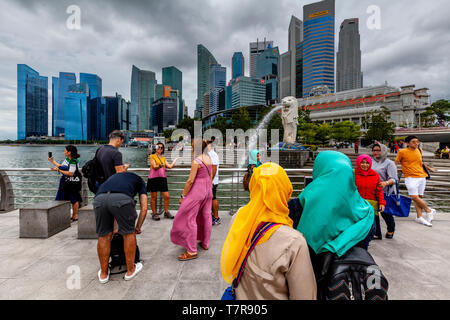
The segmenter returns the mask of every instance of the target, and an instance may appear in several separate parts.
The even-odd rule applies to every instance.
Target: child
[[[355,179],[355,183],[360,194],[362,198],[366,199],[374,208],[375,214],[375,221],[378,217],[378,211],[383,212],[386,204],[382,190],[382,188],[378,185],[381,181],[379,175],[375,171],[371,169],[372,165],[372,161],[370,156],[366,155],[362,155],[357,158],[356,162]],[[377,236],[374,236],[374,239],[381,239]],[[376,234],[379,234],[379,230],[376,230]]]

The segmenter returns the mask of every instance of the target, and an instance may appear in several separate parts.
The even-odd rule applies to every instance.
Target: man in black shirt
[[[109,138],[110,140],[108,144],[103,146],[98,149],[97,154],[97,158],[99,163],[102,168],[104,175],[104,181],[99,181],[101,185],[106,180],[115,173],[124,172],[128,169],[129,165],[124,165],[121,152],[118,150],[125,140],[125,136],[120,130],[115,130],[109,134]]]
[[[124,249],[127,267],[127,272],[124,278],[126,280],[130,280],[136,276],[143,268],[142,263],[134,263],[136,248],[136,238],[135,234],[140,234],[142,226],[147,214],[147,199],[146,185],[143,179],[136,174],[131,172],[122,172],[113,175],[101,185],[96,194],[93,204],[96,220],[96,231],[98,235],[98,252],[101,268],[98,274],[99,282],[106,283],[109,279],[109,270],[108,265],[111,247],[111,243],[114,227],[114,219],[118,224],[118,233],[123,236],[124,244]],[[134,198],[138,193],[141,208],[138,220],[135,227],[137,215]]]

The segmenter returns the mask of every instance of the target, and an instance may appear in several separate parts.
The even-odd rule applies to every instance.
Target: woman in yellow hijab
[[[221,263],[221,272],[225,280],[230,283],[235,279],[251,245],[252,237],[261,225],[268,222],[278,224],[265,233],[247,259],[238,287],[235,289],[236,299],[268,299],[272,300],[283,299],[316,299],[316,284],[306,241],[301,233],[292,228],[293,223],[289,216],[288,202],[294,189],[284,169],[275,163],[267,163],[255,169],[249,184],[250,196],[250,202],[239,210],[227,236],[222,250]]]

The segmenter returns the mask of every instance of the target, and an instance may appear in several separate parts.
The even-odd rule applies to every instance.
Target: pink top
[[[163,156],[160,160],[155,154],[152,154],[149,158],[155,160],[156,164],[163,164],[163,167],[158,169],[155,169],[151,168],[150,171],[148,178],[150,179],[155,178],[160,178],[160,177],[164,178],[168,177],[166,175],[166,170],[165,166],[166,160]]]

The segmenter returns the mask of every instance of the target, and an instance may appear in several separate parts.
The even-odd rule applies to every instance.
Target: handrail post
[[[12,185],[6,172],[2,170],[0,170],[0,190],[1,194],[0,207],[0,213],[6,213],[15,209],[14,204],[14,193]]]

